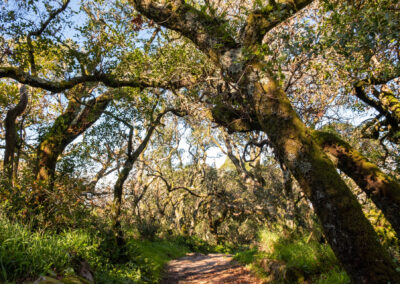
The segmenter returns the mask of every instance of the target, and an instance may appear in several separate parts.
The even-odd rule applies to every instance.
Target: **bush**
[[[211,252],[215,252],[215,248],[205,241],[197,237],[193,236],[179,236],[171,240],[174,242],[176,242],[183,246],[187,247],[191,252],[197,252],[206,254]]]
[[[49,229],[61,231],[67,228],[83,228],[90,224],[93,219],[87,216],[91,216],[89,207],[81,197],[81,188],[67,184],[57,183],[54,190],[50,192],[46,188],[47,184],[44,183],[39,186],[32,186],[33,182],[33,177],[29,174],[24,173],[21,179],[21,183],[15,186],[9,185],[0,175],[0,209],[9,219],[31,227],[37,229]]]
[[[160,224],[154,221],[147,219],[141,219],[143,220],[138,220],[137,225],[137,229],[140,235],[143,239],[154,240],[160,230],[161,227]]]

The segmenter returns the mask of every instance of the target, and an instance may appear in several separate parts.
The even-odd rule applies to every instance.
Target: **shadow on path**
[[[202,283],[245,283],[258,284],[262,282],[250,274],[250,272],[244,267],[232,260],[232,256],[223,254],[211,254],[207,255],[192,253],[184,257],[176,260],[171,261],[167,264],[165,277],[161,280],[160,284],[189,283],[199,284]]]

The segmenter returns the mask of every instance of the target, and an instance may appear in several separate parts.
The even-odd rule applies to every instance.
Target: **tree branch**
[[[245,46],[251,47],[257,44],[261,44],[262,40],[266,33],[293,15],[298,11],[302,9],[314,1],[312,0],[290,0],[286,1],[269,1],[271,3],[264,8],[253,12],[248,16],[246,24],[242,31],[241,37],[243,41]]]
[[[182,0],[174,0],[168,1],[165,5],[158,1],[138,0],[132,0],[135,7],[140,13],[153,20],[158,24],[180,33],[195,43],[200,49],[211,57],[217,59],[219,55],[230,49],[237,49],[239,45],[230,34],[227,29],[227,25],[225,21],[208,15],[205,13],[196,9]]]
[[[105,86],[113,88],[125,87],[146,88],[175,88],[177,89],[190,86],[194,84],[194,79],[189,77],[165,82],[154,79],[142,78],[135,78],[128,80],[114,78],[116,77],[111,74],[101,74],[103,73],[89,75],[77,76],[67,80],[57,81],[53,81],[34,76],[15,67],[0,67],[0,78],[9,78],[32,87],[38,87],[55,93],[59,93],[82,83],[97,82],[102,82]]]
[[[58,9],[55,10],[51,13],[46,21],[42,23],[39,29],[32,31],[27,35],[27,44],[29,49],[28,51],[29,59],[31,66],[32,74],[36,76],[36,66],[34,56],[34,52],[31,38],[34,36],[40,36],[44,31],[50,23],[56,16],[64,11],[67,7],[70,1],[71,0],[66,0],[62,6]]]

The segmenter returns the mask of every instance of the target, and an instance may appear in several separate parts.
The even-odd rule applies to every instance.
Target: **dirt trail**
[[[232,260],[232,256],[221,254],[211,254],[207,255],[191,253],[182,258],[175,260],[169,262],[166,268],[166,276],[161,280],[160,284],[189,283],[193,283],[197,284],[204,283],[242,283],[261,284],[262,282],[251,275],[247,269],[236,262]]]

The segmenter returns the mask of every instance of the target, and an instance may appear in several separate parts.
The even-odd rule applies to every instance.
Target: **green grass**
[[[32,232],[23,226],[12,223],[0,215],[0,283],[19,282],[26,280],[35,280],[41,275],[60,276],[73,275],[77,259],[87,261],[93,270],[96,283],[156,283],[160,278],[163,267],[169,260],[183,256],[188,252],[189,248],[180,242],[166,241],[151,241],[129,240],[123,250],[119,251],[115,244],[109,240],[109,236],[103,233],[78,230],[57,234],[46,232]]]
[[[344,271],[335,269],[320,275],[319,278],[316,279],[314,283],[319,284],[335,284],[350,283],[349,277],[348,276]]]
[[[0,218],[0,266],[1,270],[0,277],[0,281],[13,281],[19,278],[29,278],[42,273],[52,273],[57,272],[59,273],[68,268],[70,257],[65,249],[65,243],[71,236],[67,235],[63,238],[59,238],[50,235],[44,236],[39,233],[31,233],[23,227],[16,224],[12,224],[3,218]],[[80,234],[74,238],[80,243],[85,236]]]
[[[254,249],[250,249],[237,252],[234,257],[237,261],[243,264],[247,264],[246,265],[250,264],[254,262],[258,253],[257,249],[253,248]]]
[[[291,241],[287,240],[281,240],[274,245],[274,252],[269,256],[275,259],[282,260],[286,263],[287,267],[291,267],[299,269],[308,274],[315,274],[319,272],[325,272],[337,266],[338,262],[332,251],[328,245],[323,244],[313,241],[307,243],[303,240],[295,240]]]
[[[350,283],[348,276],[341,267],[330,247],[326,244],[321,244],[315,241],[311,241],[307,242],[303,236],[299,237],[288,237],[278,231],[273,232],[264,230],[259,233],[259,240],[258,249],[252,249],[243,251],[236,253],[235,258],[238,262],[245,264],[260,277],[275,283],[294,283],[308,279],[315,283]],[[280,273],[284,276],[274,278],[272,274],[267,273],[263,267],[267,262],[276,263],[283,266],[285,273]]]
[[[173,242],[168,240],[163,240],[149,241],[145,240],[137,242],[138,249],[140,253],[138,260],[141,265],[141,267],[145,268],[146,275],[143,279],[147,282],[156,283],[160,280],[161,274],[166,263],[172,259],[182,257],[189,252],[189,248],[177,242]]]

